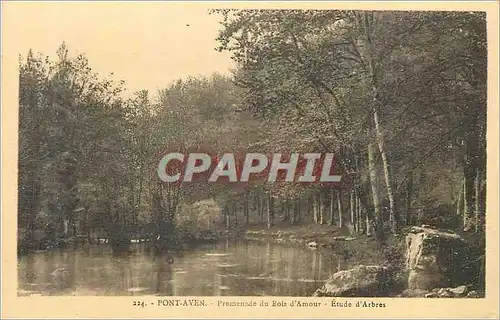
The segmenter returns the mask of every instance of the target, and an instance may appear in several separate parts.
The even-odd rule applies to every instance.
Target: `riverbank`
[[[374,238],[361,234],[352,235],[346,230],[334,226],[314,224],[294,225],[278,225],[268,229],[263,225],[255,225],[250,226],[239,234],[249,240],[258,241],[268,241],[296,246],[303,246],[307,247],[311,250],[318,250],[326,252],[330,252],[343,258],[347,261],[385,265],[389,264],[394,265],[403,263],[404,255],[403,241],[400,239],[388,238],[385,246],[381,247]]]
[[[403,230],[399,236],[388,236],[382,244],[371,237],[364,235],[352,235],[334,226],[322,225],[276,226],[270,229],[254,226],[244,231],[245,238],[256,241],[267,241],[303,247],[307,247],[311,250],[330,252],[343,260],[348,268],[336,273],[314,294],[320,296],[367,296],[447,298],[473,298],[484,297],[484,286],[480,278],[484,278],[484,268],[477,264],[482,261],[481,248],[475,248],[477,241],[467,241],[466,237],[471,235],[461,234],[424,225]],[[440,266],[435,270],[425,263],[429,258]],[[450,260],[446,253],[451,251],[454,258]],[[362,284],[358,279],[366,279]],[[441,240],[434,243],[435,238]],[[477,240],[478,235],[472,237]],[[442,272],[437,270],[449,270]]]

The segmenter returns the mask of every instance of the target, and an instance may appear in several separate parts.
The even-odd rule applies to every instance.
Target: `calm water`
[[[310,296],[331,274],[346,267],[342,259],[330,253],[323,253],[306,248],[275,244],[268,244],[241,240],[201,246],[174,256],[174,264],[168,264],[165,257],[154,258],[143,250],[143,245],[134,244],[135,253],[128,258],[119,258],[111,256],[109,247],[103,245],[94,247],[89,251],[40,252],[20,258],[18,263],[19,295],[135,295],[218,296]]]

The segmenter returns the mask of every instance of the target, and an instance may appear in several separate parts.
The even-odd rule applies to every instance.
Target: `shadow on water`
[[[19,258],[19,295],[127,295],[192,296],[309,296],[335,272],[348,267],[347,262],[331,253],[317,251],[302,247],[297,247],[272,243],[264,243],[242,240],[227,240],[219,243],[203,245],[173,254],[174,262],[168,261],[169,254],[154,257],[145,250],[143,244],[133,244],[134,251],[132,255],[120,257],[113,256],[109,247],[103,245],[80,250],[53,251],[39,252]]]

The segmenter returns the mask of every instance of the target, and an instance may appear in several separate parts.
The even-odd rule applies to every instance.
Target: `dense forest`
[[[115,251],[127,250],[132,239],[145,238],[191,241],[208,232],[218,236],[222,230],[238,234],[250,227],[264,229],[294,225],[306,227],[319,224],[381,239],[397,234],[407,226],[427,224],[483,237],[485,220],[486,169],[486,108],[487,62],[486,15],[480,12],[421,12],[310,10],[215,10],[209,13],[220,16],[221,26],[215,50],[231,52],[237,67],[229,74],[181,79],[156,93],[140,91],[128,98],[123,94],[126,84],[114,82],[95,73],[84,55],[71,56],[69,47],[62,43],[55,58],[31,52],[20,58],[18,221],[18,251],[22,253],[53,247],[99,243],[99,238],[108,238]],[[163,184],[156,173],[158,162],[166,151],[205,149],[221,152],[331,152],[337,156],[344,178],[339,186],[303,185],[286,183],[241,185],[200,183]]]

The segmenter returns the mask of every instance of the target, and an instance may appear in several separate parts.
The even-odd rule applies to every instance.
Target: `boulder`
[[[408,284],[408,289],[429,290],[436,287],[451,287],[463,283],[462,268],[467,258],[467,245],[464,239],[452,231],[435,229],[424,224],[422,227],[412,227],[406,237],[406,266],[409,271]]]
[[[437,294],[442,298],[451,298],[455,297],[453,293],[446,288],[441,288],[441,290],[439,290]]]
[[[469,298],[478,298],[482,297],[475,291],[473,290],[469,292],[468,292],[466,297]]]
[[[430,291],[406,289],[400,295],[400,297],[415,297],[436,298],[462,298],[468,296],[468,292],[469,288],[464,285],[453,288],[435,288]],[[470,292],[475,292],[474,290]]]
[[[361,265],[352,269],[337,272],[326,282],[324,286],[318,289],[313,295],[317,297],[367,297],[388,296],[391,292],[393,282],[391,273],[387,267],[379,266],[367,266]]]
[[[433,291],[425,295],[426,298],[461,298],[465,297],[468,291],[468,287],[464,285],[453,288],[436,288],[432,290]]]
[[[308,243],[307,242],[307,246],[313,249],[315,249],[319,246],[318,245],[316,241],[312,241]]]
[[[467,286],[463,285],[462,285],[455,288],[449,288],[448,290],[456,296],[458,297],[462,297],[466,295],[468,290]]]
[[[415,298],[416,297],[427,297],[427,295],[431,294],[427,291],[417,290],[413,290],[407,289],[400,294],[399,293],[399,297]]]
[[[333,237],[333,240],[336,241],[352,241],[356,239],[355,237],[341,236],[337,236]]]

